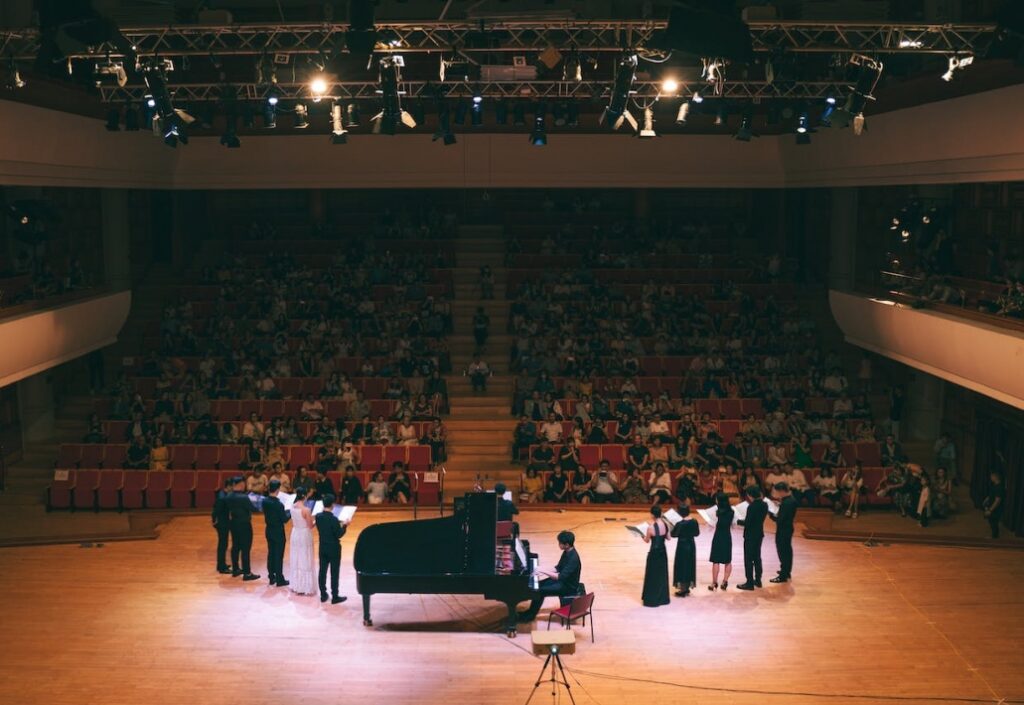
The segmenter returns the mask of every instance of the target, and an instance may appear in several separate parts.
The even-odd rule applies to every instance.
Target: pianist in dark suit
[[[538,571],[538,575],[546,576],[540,582],[529,609],[525,612],[519,613],[519,621],[528,622],[535,619],[546,596],[574,597],[579,594],[580,588],[581,562],[574,545],[575,537],[571,531],[561,531],[557,537],[559,547],[562,551],[562,555],[557,564],[554,572]]]
[[[337,604],[345,601],[348,597],[338,596],[341,553],[340,539],[345,535],[347,528],[332,512],[334,501],[334,495],[328,494],[322,497],[324,511],[316,515],[315,524],[319,537],[319,585],[321,596],[321,602],[326,602],[328,598],[326,579],[329,568],[331,575],[331,604]]]

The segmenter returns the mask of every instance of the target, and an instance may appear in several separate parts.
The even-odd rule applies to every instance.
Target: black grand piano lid
[[[362,574],[419,575],[463,573],[474,574],[493,574],[495,569],[497,498],[494,493],[470,493],[458,505],[457,512],[450,517],[376,524],[363,529],[357,541],[353,561],[356,572]]]

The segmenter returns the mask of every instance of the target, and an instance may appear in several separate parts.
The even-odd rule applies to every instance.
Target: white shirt
[[[541,427],[541,435],[550,442],[556,442],[561,438],[562,430],[561,422],[544,422]]]
[[[664,421],[652,421],[649,425],[649,431],[650,435],[668,435],[669,429],[668,423]]]

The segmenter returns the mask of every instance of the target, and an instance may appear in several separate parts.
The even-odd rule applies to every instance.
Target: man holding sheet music
[[[346,534],[347,524],[352,520],[349,513],[342,522],[334,511],[334,495],[328,494],[322,497],[318,505],[322,503],[322,509],[319,513],[314,509],[315,523],[319,536],[319,572],[318,579],[322,603],[328,600],[326,579],[329,568],[331,576],[331,604],[343,603],[348,597],[338,595],[341,554],[340,540]]]
[[[280,498],[281,484],[279,480],[271,480],[268,485],[269,495],[262,501],[262,508],[265,519],[265,535],[268,547],[267,566],[270,586],[282,587],[291,584],[283,577],[283,560],[285,549],[285,524],[291,519],[290,512],[286,510]]]
[[[744,528],[743,535],[744,563],[746,581],[736,587],[741,590],[751,590],[762,587],[762,571],[761,548],[764,535],[764,523],[769,511],[769,506],[762,498],[762,494],[759,488],[752,485],[745,490],[749,503],[744,518],[736,522]]]
[[[525,612],[520,612],[518,618],[520,622],[529,622],[535,620],[546,596],[574,597],[579,596],[580,588],[581,562],[574,545],[575,537],[571,531],[563,531],[558,534],[557,539],[562,555],[555,567],[555,572],[537,571],[537,575],[542,578],[535,593],[536,597],[531,601],[530,608]]]
[[[784,482],[780,482],[774,485],[774,493],[779,499],[779,511],[771,517],[776,523],[776,546],[780,564],[779,574],[769,582],[776,583],[784,583],[790,581],[793,559],[792,541],[794,530],[794,522],[798,504],[791,494],[789,486]]]
[[[232,572],[233,578],[242,575],[244,581],[253,581],[259,579],[260,575],[251,573],[250,566],[250,553],[253,539],[252,520],[253,503],[246,491],[246,482],[243,476],[235,476],[232,480],[233,490],[226,499],[229,517],[229,523],[231,538],[231,554]]]

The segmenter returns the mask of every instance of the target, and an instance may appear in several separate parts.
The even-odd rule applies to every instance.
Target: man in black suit
[[[535,620],[546,596],[575,597],[579,595],[580,589],[581,562],[574,545],[575,537],[571,531],[563,531],[558,534],[557,538],[562,554],[553,572],[537,571],[538,575],[546,576],[541,580],[535,593],[536,597],[531,602],[530,608],[525,612],[519,613],[518,618],[521,623]]]
[[[232,487],[231,479],[225,481],[223,486],[217,493],[211,513],[212,523],[218,535],[217,552],[217,572],[227,574],[232,572],[228,567],[227,561],[228,541],[230,530],[230,515],[227,500]]]
[[[497,497],[497,521],[513,521],[513,516],[519,514],[519,510],[510,499],[503,498],[508,489],[505,484],[500,482],[495,484],[494,490]]]
[[[245,479],[241,476],[237,476],[232,479],[233,490],[226,498],[229,516],[229,523],[232,542],[231,552],[232,574],[235,577],[242,575],[244,581],[258,580],[260,576],[251,572],[250,557],[253,535],[251,518],[253,509],[251,501],[245,490]]]
[[[328,568],[331,574],[331,604],[343,603],[348,597],[338,595],[341,552],[340,539],[345,535],[347,528],[331,511],[334,503],[334,495],[328,494],[321,498],[323,505],[324,511],[316,515],[315,523],[319,536],[319,584],[321,596],[321,602],[326,602],[328,598],[326,583]]]
[[[269,496],[264,499],[262,505],[265,521],[265,535],[268,547],[267,567],[270,585],[280,587],[290,585],[289,581],[285,580],[283,574],[283,560],[285,549],[285,525],[291,518],[290,513],[285,510],[283,505],[279,498],[281,484],[279,480],[271,480],[268,487]]]
[[[774,493],[779,499],[780,506],[777,515],[770,515],[771,519],[776,522],[776,546],[780,564],[780,570],[778,576],[771,579],[771,583],[785,583],[791,579],[793,556],[792,542],[797,504],[785,482],[779,482],[774,485]]]
[[[746,581],[736,587],[741,590],[751,590],[762,587],[762,567],[761,550],[764,533],[764,522],[768,513],[768,505],[763,501],[761,492],[758,487],[754,486],[745,490],[749,504],[745,520],[737,522],[744,527],[743,534],[744,562]]]

